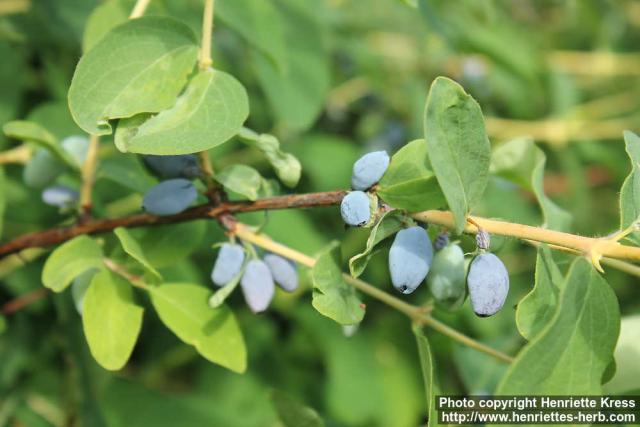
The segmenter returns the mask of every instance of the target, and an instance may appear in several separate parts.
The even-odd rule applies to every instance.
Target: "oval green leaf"
[[[248,166],[239,164],[237,165],[232,165],[224,169],[213,177],[227,189],[239,194],[254,202],[258,198],[264,179],[259,173],[259,172]]]
[[[486,133],[483,116],[479,105],[459,84],[447,78],[439,77],[432,84],[426,103],[424,127],[430,161],[448,205],[454,216],[457,233],[461,233],[466,223],[466,217],[474,206],[480,199],[488,182],[491,153],[491,147]]]
[[[44,286],[56,292],[61,292],[71,283],[73,279],[90,269],[104,269],[102,249],[96,241],[89,237],[82,235],[68,241],[57,248],[53,251],[45,263],[42,274],[42,281]]]
[[[163,323],[183,341],[188,344],[193,345],[200,354],[208,360],[236,372],[244,372],[246,368],[246,350],[244,341],[240,328],[232,311],[224,305],[214,309],[208,306],[208,301],[211,295],[211,291],[203,287],[191,284],[165,284],[155,288],[151,288],[152,303]]]
[[[97,362],[107,370],[119,370],[126,364],[132,352],[141,329],[144,309],[134,303],[131,285],[121,277],[105,270],[94,276],[83,300],[82,318],[84,332],[92,355]]]
[[[129,232],[126,228],[119,227],[114,230],[114,234],[117,236],[124,251],[129,255],[153,277],[155,281],[161,281],[162,277],[158,271],[153,267],[147,259],[142,248],[138,242]]]
[[[187,78],[195,66],[198,48],[195,35],[187,25],[168,17],[150,16],[129,21],[111,30],[103,37],[80,59],[74,74],[68,96],[70,110],[74,119],[82,129],[91,134],[110,134],[112,130],[109,120],[130,117],[142,113],[155,113],[171,107],[186,84]]]
[[[207,150],[224,143],[239,132],[249,113],[248,97],[245,89],[233,76],[218,70],[209,69],[200,72],[191,80],[184,93],[180,95],[174,105],[154,116],[146,114],[119,121],[115,137],[115,143],[119,150],[126,152],[161,155],[172,155],[192,153]]]

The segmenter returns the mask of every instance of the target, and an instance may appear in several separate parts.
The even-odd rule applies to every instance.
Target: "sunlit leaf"
[[[160,274],[150,263],[147,259],[142,248],[136,239],[130,234],[126,228],[119,227],[114,230],[114,234],[117,236],[124,251],[142,266],[147,272],[151,274],[154,279],[158,281],[162,280],[162,276]]]
[[[215,175],[215,179],[227,189],[239,194],[252,201],[257,199],[264,180],[257,170],[245,165],[240,164],[227,167]]]
[[[52,289],[55,292],[61,292],[71,283],[74,278],[91,269],[104,269],[102,249],[95,240],[87,236],[82,235],[70,240],[56,248],[51,254],[45,263],[42,274],[42,281],[45,287]]]

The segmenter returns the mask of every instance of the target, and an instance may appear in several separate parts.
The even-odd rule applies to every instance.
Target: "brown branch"
[[[8,315],[14,313],[31,304],[45,297],[48,293],[48,288],[38,288],[32,291],[31,291],[19,296],[3,305],[0,310],[1,314]]]
[[[98,234],[111,231],[118,227],[128,228],[159,225],[184,222],[198,219],[215,218],[225,214],[230,214],[254,211],[325,206],[339,204],[346,193],[345,191],[331,191],[333,192],[312,193],[296,195],[290,195],[261,199],[254,202],[225,202],[215,206],[209,205],[202,205],[191,208],[179,214],[168,216],[158,216],[146,214],[140,214],[114,219],[94,220],[68,227],[51,229],[23,235],[0,246],[0,258],[4,257],[30,247],[45,247],[58,244],[84,234]]]

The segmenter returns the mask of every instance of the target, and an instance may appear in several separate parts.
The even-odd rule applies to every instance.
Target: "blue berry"
[[[361,191],[351,191],[343,199],[341,203],[341,215],[345,223],[352,226],[362,226],[368,223],[371,216],[370,200],[368,195]]]
[[[366,154],[360,158],[354,163],[351,184],[353,189],[358,190],[366,190],[378,182],[382,177],[388,168],[390,160],[389,155],[384,151],[377,151]]]
[[[189,181],[185,179],[171,179],[160,183],[150,189],[145,195],[143,201],[143,209],[147,212],[156,215],[171,215],[179,213],[185,210],[194,202],[197,197],[197,191],[194,185]]]
[[[493,254],[489,253],[484,253],[475,257],[470,265],[467,277],[467,284],[473,309],[477,316],[486,317],[493,315],[501,309],[506,299],[509,289],[509,277],[507,269],[499,258]]]
[[[72,208],[78,200],[79,196],[78,192],[68,187],[62,186],[52,186],[43,190],[42,197],[43,202],[49,205],[64,209]]]
[[[245,253],[241,245],[228,243],[226,243],[221,246],[212,271],[211,276],[213,283],[219,286],[224,286],[233,280],[237,276],[241,269],[244,261]]]
[[[447,304],[453,304],[463,298],[465,293],[465,281],[466,277],[464,253],[460,246],[454,244],[450,244],[438,251],[435,255],[429,272],[427,278],[427,284],[436,302]]]
[[[247,265],[243,276],[240,283],[244,296],[246,302],[250,309],[255,313],[259,313],[267,309],[275,293],[275,285],[270,270],[266,263],[260,260],[251,260]]]
[[[158,176],[164,179],[181,178],[193,179],[200,176],[200,169],[196,155],[190,154],[184,155],[175,155],[165,156],[149,155],[143,156],[144,161],[149,168]]]
[[[428,274],[433,258],[433,248],[428,235],[425,229],[419,226],[415,226],[399,231],[396,235],[389,253],[389,267],[393,286],[398,290],[404,294],[410,294],[419,286]]]
[[[89,147],[89,141],[87,137],[81,136],[69,136],[62,140],[61,145],[64,150],[72,157],[78,166],[82,166],[86,159]]]
[[[275,282],[284,290],[288,292],[293,292],[298,286],[298,274],[295,263],[276,254],[266,254],[263,259],[268,266]]]
[[[433,245],[435,250],[438,251],[446,247],[449,243],[449,233],[447,232],[443,232],[438,235],[434,241]]]

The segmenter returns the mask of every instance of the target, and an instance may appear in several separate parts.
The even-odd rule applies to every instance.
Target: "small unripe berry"
[[[453,305],[464,297],[465,293],[465,283],[466,275],[464,254],[459,245],[451,244],[438,251],[435,255],[427,277],[427,284],[436,302],[448,305]]]

